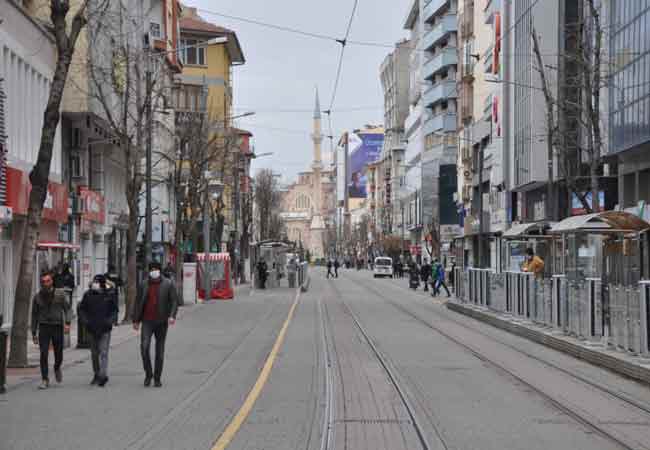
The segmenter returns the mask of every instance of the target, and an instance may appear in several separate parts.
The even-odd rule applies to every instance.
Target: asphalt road
[[[650,448],[650,388],[447,310],[443,298],[433,299],[423,292],[407,290],[407,280],[373,279],[368,271],[341,271],[339,279],[325,280],[325,272],[314,268],[310,290],[297,298],[294,290],[257,291],[240,295],[235,301],[201,305],[184,316],[169,333],[163,389],[143,388],[137,338],[116,348],[111,355],[109,385],[103,389],[89,386],[89,363],[67,368],[63,385],[39,393],[36,382],[21,385],[0,399],[0,449],[210,449],[228,435],[226,448],[239,450],[334,449],[366,450],[435,449],[585,449]]]

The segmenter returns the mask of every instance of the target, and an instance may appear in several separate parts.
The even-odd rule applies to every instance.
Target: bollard
[[[640,332],[640,353],[645,358],[650,357],[650,281],[640,281]]]
[[[590,344],[594,345],[600,342],[604,335],[604,331],[603,314],[601,296],[601,280],[598,278],[587,278],[587,298],[586,307],[587,333],[586,337]]]
[[[505,304],[506,313],[511,313],[512,311],[512,284],[511,282],[512,278],[510,273],[506,271],[505,276],[505,300],[506,306]]]
[[[6,391],[6,380],[7,358],[7,346],[8,338],[7,340],[8,333],[5,329],[0,329],[0,394],[4,394]],[[2,317],[0,314],[0,325],[2,322]]]
[[[563,275],[553,275],[552,280],[552,295],[551,302],[552,306],[551,311],[551,318],[552,326],[557,329],[561,329],[563,325],[562,302],[562,293],[563,281],[566,277]]]

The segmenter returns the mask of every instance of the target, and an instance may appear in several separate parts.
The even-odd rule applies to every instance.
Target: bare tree
[[[166,63],[166,53],[143,47],[138,41],[129,37],[139,36],[142,24],[133,19],[124,5],[120,3],[105,9],[90,24],[93,39],[92,45],[97,47],[111,45],[113,58],[88,61],[89,96],[99,107],[101,114],[108,124],[112,136],[119,144],[126,170],[126,201],[128,206],[127,257],[127,280],[124,322],[132,320],[133,307],[137,292],[137,239],[140,222],[140,208],[145,178],[142,165],[148,138],[153,132],[153,114],[165,113],[164,108],[171,93],[171,72]],[[159,164],[165,158],[160,158],[155,164]]]
[[[255,187],[256,221],[259,226],[259,230],[260,240],[275,239],[280,239],[283,227],[283,223],[279,216],[280,202],[281,199],[277,181],[271,169],[262,169],[255,175]]]
[[[590,213],[599,210],[599,173],[602,164],[603,146],[603,137],[601,119],[601,91],[606,88],[609,81],[608,68],[603,63],[603,45],[605,34],[601,19],[600,7],[596,0],[585,0],[585,8],[579,20],[567,27],[567,52],[558,56],[563,72],[559,74],[560,83],[559,90],[566,94],[559,100],[552,92],[548,71],[555,68],[543,61],[537,30],[532,26],[531,34],[537,70],[539,74],[546,107],[546,136],[548,163],[547,217],[557,220],[555,208],[557,202],[553,165],[557,160],[559,172],[569,192],[577,197],[585,210]],[[584,176],[582,166],[586,166],[588,176]],[[562,126],[560,117],[567,123]]]
[[[72,58],[79,35],[87,20],[85,0],[79,7],[70,21],[70,0],[50,0],[50,21],[51,31],[54,35],[57,52],[57,60],[45,110],[41,138],[36,163],[30,173],[29,177],[32,187],[30,194],[26,222],[26,229],[23,238],[14,307],[9,365],[14,366],[27,366],[27,330],[31,290],[34,268],[34,257],[42,216],[43,207],[46,197],[55,136],[60,119],[60,106]]]

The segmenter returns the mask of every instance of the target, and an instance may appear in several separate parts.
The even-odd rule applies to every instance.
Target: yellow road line
[[[248,416],[267,381],[278,353],[283,342],[290,322],[298,302],[300,294],[298,292],[290,309],[287,317],[269,354],[257,380],[238,412],[213,446],[211,450],[224,450],[229,445]]]

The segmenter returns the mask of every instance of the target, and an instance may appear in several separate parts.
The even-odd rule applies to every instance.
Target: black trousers
[[[48,374],[49,358],[49,346],[51,341],[54,351],[54,357],[55,361],[54,366],[55,371],[60,369],[62,364],[63,356],[64,328],[62,324],[39,324],[39,331],[40,365],[42,379],[49,380]]]
[[[160,380],[162,374],[164,358],[165,342],[168,329],[168,325],[167,321],[143,321],[141,332],[141,354],[146,377],[154,377],[155,380]],[[155,368],[152,370],[150,351],[152,336],[155,336]]]

